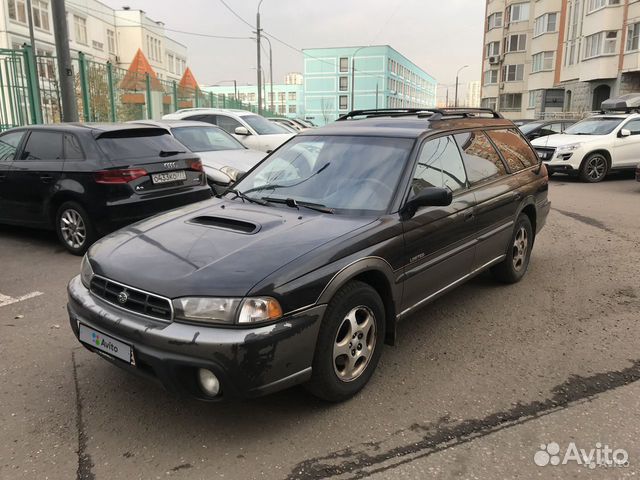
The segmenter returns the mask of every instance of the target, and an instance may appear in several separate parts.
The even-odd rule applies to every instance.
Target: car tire
[[[314,395],[326,401],[337,402],[346,400],[358,393],[369,381],[380,359],[385,336],[385,311],[383,302],[378,293],[368,284],[358,281],[352,281],[339,290],[328,305],[319,333],[312,366],[312,377],[306,387]]]
[[[74,201],[67,201],[60,205],[56,212],[55,219],[55,227],[59,240],[68,251],[75,255],[83,255],[96,239],[95,229],[85,209],[78,203]]]
[[[514,230],[509,244],[509,248],[505,259],[500,263],[490,269],[495,279],[501,282],[510,284],[519,282],[524,276],[528,268],[534,237],[531,221],[527,215],[521,214],[516,222]]]
[[[609,168],[608,160],[604,154],[595,152],[589,155],[584,159],[580,167],[579,173],[579,177],[581,181],[589,183],[596,183],[602,181],[607,175]]]

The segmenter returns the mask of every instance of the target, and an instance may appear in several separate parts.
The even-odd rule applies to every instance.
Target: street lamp
[[[355,71],[355,58],[357,54],[361,49],[366,48],[368,47],[366,46],[360,46],[362,47],[357,48],[353,54],[352,56],[351,75],[351,109],[349,110],[353,111],[354,110],[355,88],[354,90],[355,84],[355,77],[354,73]]]
[[[460,72],[464,69],[469,67],[469,65],[465,65],[458,70],[456,76],[455,96],[454,105],[456,107],[458,107],[458,94],[459,76]]]
[[[270,109],[273,113],[274,109],[274,104],[273,81],[273,73],[272,50],[272,46],[269,38],[265,36],[264,38],[268,41],[269,47],[269,52],[270,74],[270,96],[271,98],[269,104],[270,102]]]
[[[261,91],[262,87],[261,82],[262,81],[261,76],[262,69],[261,64],[261,38],[260,15],[260,9],[261,5],[264,0],[260,0],[258,4],[256,18],[256,25],[257,47],[257,79],[258,101],[258,114],[261,114],[262,106],[262,95]]]

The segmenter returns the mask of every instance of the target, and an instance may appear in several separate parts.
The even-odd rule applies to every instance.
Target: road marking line
[[[2,307],[17,303],[33,298],[43,295],[43,293],[38,291],[33,292],[29,293],[16,298],[0,294],[0,307]]]

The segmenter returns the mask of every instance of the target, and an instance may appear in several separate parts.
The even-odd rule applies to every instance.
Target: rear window
[[[162,129],[146,129],[136,130],[132,129],[104,133],[97,140],[98,145],[108,158],[112,160],[121,160],[126,159],[134,163],[138,160],[147,159],[150,157],[158,157],[169,154],[182,153],[185,151],[185,147],[173,138],[169,133]]]
[[[537,165],[538,161],[537,157],[532,150],[519,134],[514,130],[492,130],[487,132],[497,147],[508,165],[511,172],[516,172],[529,167]]]

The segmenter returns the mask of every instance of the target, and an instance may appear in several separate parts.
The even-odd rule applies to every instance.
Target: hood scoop
[[[244,234],[254,234],[260,230],[260,226],[254,223],[226,217],[221,217],[205,215],[203,216],[199,216],[189,220],[188,223],[198,225],[226,230]]]

